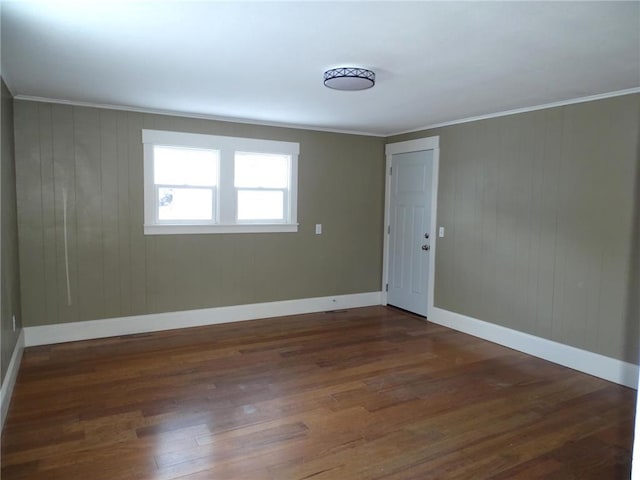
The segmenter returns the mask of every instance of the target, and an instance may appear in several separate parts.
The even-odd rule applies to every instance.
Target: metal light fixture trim
[[[368,89],[375,85],[375,73],[367,69],[356,67],[341,67],[328,70],[324,72],[324,85],[329,88],[340,90],[344,90],[351,91]]]

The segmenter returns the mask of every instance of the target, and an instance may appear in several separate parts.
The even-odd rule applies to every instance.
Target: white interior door
[[[413,152],[393,154],[391,161],[390,216],[388,282],[387,303],[394,306],[425,316],[427,315],[430,248],[434,232],[430,232],[431,224],[432,180],[433,172],[433,149]]]

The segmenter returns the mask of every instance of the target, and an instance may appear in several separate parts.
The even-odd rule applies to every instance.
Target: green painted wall
[[[466,123],[389,138],[388,143],[435,135],[440,135],[440,167],[437,223],[446,229],[445,237],[437,240],[435,303],[438,307],[629,362],[638,363],[638,274],[638,184],[640,96],[636,94]]]
[[[15,105],[18,210],[24,325],[41,325],[140,314],[380,290],[381,268],[384,166],[383,139],[366,137],[19,101]],[[626,361],[638,362],[639,258],[638,142],[640,95],[625,96],[467,123],[388,138],[387,143],[440,134],[440,163],[438,223],[446,228],[446,237],[437,241],[435,300],[438,307]],[[299,234],[143,236],[142,232],[142,127],[290,141],[301,143],[299,182]],[[62,190],[68,192],[68,228],[71,304],[67,304],[62,223]],[[314,223],[323,223],[324,234],[314,235]]]
[[[3,381],[21,329],[20,286],[18,260],[16,193],[14,151],[13,106],[13,99],[4,82],[1,81],[1,152],[1,217],[0,260],[2,280],[1,307],[1,375]],[[16,314],[16,330],[13,331],[12,314]]]
[[[15,117],[18,207],[23,316],[25,327],[142,314],[375,291],[380,291],[384,189],[384,139],[371,137],[251,125],[24,101],[15,101]],[[143,164],[141,128],[147,128],[300,142],[298,232],[274,234],[143,235]],[[68,305],[65,268],[62,191],[67,191],[67,224],[71,301]],[[323,235],[314,235],[315,223],[323,223]]]

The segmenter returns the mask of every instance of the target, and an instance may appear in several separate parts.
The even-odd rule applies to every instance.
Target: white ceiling
[[[112,1],[4,1],[2,5],[2,74],[14,95],[165,111],[294,126],[385,135],[471,117],[640,87],[640,2],[256,2]],[[340,92],[323,87],[323,70],[339,66],[360,66],[374,70],[378,81],[373,89],[357,92]]]

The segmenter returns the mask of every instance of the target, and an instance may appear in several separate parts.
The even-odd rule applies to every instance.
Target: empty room
[[[518,2],[1,0],[0,341],[0,478],[62,480],[502,480],[511,479],[640,480],[640,423],[636,419],[640,346],[640,1]]]

